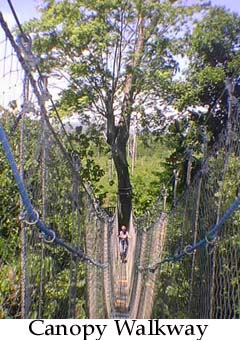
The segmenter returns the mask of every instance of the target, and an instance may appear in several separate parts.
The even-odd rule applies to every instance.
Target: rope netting
[[[103,268],[98,248],[88,256],[88,252],[83,252],[86,227],[85,206],[96,208],[96,202],[87,188],[81,182],[80,154],[79,143],[69,140],[64,132],[64,128],[55,117],[49,105],[50,96],[47,87],[47,79],[37,72],[37,61],[30,48],[30,40],[22,36],[15,40],[1,14],[1,24],[6,38],[0,43],[1,59],[0,89],[1,97],[1,137],[2,147],[0,155],[1,175],[1,230],[0,238],[1,248],[0,275],[1,286],[0,305],[0,317],[5,318],[77,318],[86,316],[87,310],[85,303],[86,288],[85,275],[87,265]],[[74,143],[74,153],[71,148]]]
[[[240,268],[240,256],[239,247],[240,243],[239,224],[239,186],[240,182],[239,171],[239,148],[240,144],[239,135],[239,104],[236,104],[231,111],[226,129],[221,135],[219,140],[208,153],[206,149],[206,142],[203,147],[205,156],[202,162],[202,167],[183,196],[179,198],[178,203],[168,217],[167,238],[164,251],[166,257],[163,261],[153,262],[149,268],[156,269],[158,264],[162,263],[158,287],[157,307],[161,304],[161,314],[156,316],[162,318],[239,318]]]
[[[113,229],[116,224],[116,214],[111,217],[106,214],[105,210],[101,209],[95,201],[95,208],[89,201],[88,206],[88,216],[86,226],[86,252],[89,257],[98,259],[98,261],[106,264],[103,269],[95,266],[87,266],[87,286],[88,296],[87,296],[89,316],[91,318],[110,318],[113,310],[112,299],[112,280],[110,263],[111,265],[111,246],[110,242]]]
[[[153,315],[159,318],[238,318],[240,314],[240,251],[239,229],[240,215],[238,211],[240,176],[239,104],[230,105],[227,127],[211,150],[207,150],[207,140],[203,145],[203,157],[201,169],[191,182],[189,165],[187,178],[188,188],[181,197],[177,197],[177,185],[174,189],[174,209],[166,215],[166,191],[163,192],[163,199],[159,199],[149,213],[138,219],[131,217],[128,231],[130,236],[127,263],[120,262],[117,213],[111,218],[99,205],[89,184],[82,181],[81,145],[74,135],[69,135],[55,109],[47,85],[47,78],[38,71],[38,58],[32,54],[29,37],[20,35],[17,40],[12,36],[0,12],[1,24],[5,37],[0,43],[0,94],[1,99],[0,134],[2,146],[0,153],[0,199],[2,203],[0,209],[0,280],[1,284],[0,307],[0,318],[82,318],[87,316],[91,318],[149,318]],[[174,178],[177,183],[177,171]]]
[[[143,271],[142,269],[146,268],[153,263],[162,258],[163,251],[163,247],[165,240],[167,221],[167,216],[165,212],[162,212],[158,218],[152,223],[152,217],[147,214],[145,217],[135,221],[137,227],[136,238],[136,247],[134,259],[134,272],[131,301],[130,308],[130,318],[151,318],[152,310],[154,303],[156,292],[156,287],[158,276],[157,271]],[[160,206],[160,201],[159,199],[156,206]]]

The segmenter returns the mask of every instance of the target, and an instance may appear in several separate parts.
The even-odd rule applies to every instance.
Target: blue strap
[[[51,238],[53,237],[53,231],[48,227],[45,224],[41,219],[39,219],[33,207],[22,179],[19,173],[13,154],[12,150],[7,138],[7,137],[4,129],[0,121],[0,141],[2,145],[5,155],[11,168],[12,172],[20,193],[22,200],[22,202],[26,210],[26,214],[31,221],[36,221],[36,225],[40,231]],[[53,241],[66,249],[75,255],[82,260],[100,267],[105,267],[105,264],[99,264],[88,257],[84,254],[82,250],[76,249],[67,244],[56,236]]]
[[[208,243],[213,243],[215,240],[219,232],[222,228],[224,224],[239,207],[240,205],[240,196],[238,196],[233,202],[230,206],[225,212],[219,221],[218,224],[212,226],[208,231],[205,238],[200,240],[195,244],[193,245],[189,245],[186,250],[176,255],[170,256],[165,257],[163,260],[151,266],[150,266],[143,268],[139,268],[140,271],[145,270],[155,271],[157,269],[157,265],[161,265],[167,262],[174,262],[182,260],[185,256],[189,254],[189,255],[193,254],[194,251],[204,246]]]

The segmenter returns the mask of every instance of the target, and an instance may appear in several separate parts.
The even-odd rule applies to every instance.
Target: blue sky
[[[11,0],[13,4],[18,16],[20,20],[20,22],[22,22],[34,17],[37,17],[38,15],[36,8],[41,2],[41,0]],[[211,1],[213,5],[221,5],[234,11],[240,13],[240,1],[238,0],[213,0]],[[14,22],[14,21],[10,12],[9,6],[7,0],[0,0],[0,9],[3,13],[6,21],[11,25],[11,27]],[[190,4],[196,2],[193,0],[183,0],[185,4]]]
[[[213,0],[211,1],[212,5],[216,5],[225,6],[227,8],[231,9],[233,11],[240,13],[240,4],[239,0]]]
[[[16,12],[19,19],[21,23],[35,17],[38,17],[39,15],[36,9],[39,4],[43,1],[41,0],[11,0]],[[3,14],[4,18],[8,24],[11,28],[16,25],[15,21],[8,4],[8,0],[0,0],[0,10]],[[11,96],[15,95],[13,91],[17,91],[18,87],[16,84],[13,86],[9,85],[11,79],[2,79],[3,70],[2,70],[0,65],[0,97],[4,97],[1,94],[7,92],[12,95]],[[234,11],[240,13],[240,0],[212,0],[212,5],[221,5]],[[181,60],[180,58],[179,62],[182,70],[188,62],[185,59]],[[196,2],[196,0],[182,0],[184,4],[188,5],[192,4]],[[4,49],[2,48],[3,44],[0,44],[0,59],[2,59],[2,54],[4,53]],[[4,41],[4,35],[1,29],[0,32],[0,43]],[[53,85],[52,91],[58,92],[58,90],[54,89],[55,85]],[[9,67],[9,62],[5,64]],[[10,55],[10,47],[8,52]]]
[[[36,8],[42,0],[11,0],[12,3],[19,18],[20,22],[22,22],[34,17],[38,15]],[[14,19],[12,19],[10,8],[8,4],[7,0],[0,0],[0,9],[4,16],[6,21],[10,24],[14,23]]]

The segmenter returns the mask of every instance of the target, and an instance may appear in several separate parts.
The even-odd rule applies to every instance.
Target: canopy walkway
[[[202,141],[204,154],[199,171],[191,178],[191,157],[188,158],[188,184],[182,196],[177,197],[177,171],[175,175],[174,206],[171,211],[166,212],[166,191],[161,195],[150,211],[140,218],[131,217],[129,228],[130,240],[127,263],[120,262],[117,213],[109,214],[99,206],[89,183],[82,183],[80,156],[75,150],[74,142],[67,133],[48,90],[46,77],[38,69],[38,59],[32,51],[30,37],[19,35],[17,41],[13,36],[0,12],[1,36],[0,48],[1,108],[0,125],[1,159],[1,172],[14,179],[16,184],[7,198],[10,210],[19,209],[21,219],[10,226],[7,220],[1,220],[1,245],[3,249],[1,256],[0,269],[9,279],[10,287],[1,292],[1,314],[5,317],[33,318],[37,317],[66,318],[78,318],[84,308],[89,318],[182,318],[240,318],[240,215],[238,210],[240,202],[239,190],[240,180],[240,153],[239,126],[240,106],[237,101],[230,107],[227,127],[211,150],[207,150],[207,140]],[[9,250],[14,257],[21,257],[21,268],[17,262],[10,269],[4,254]],[[88,306],[81,306],[83,294]],[[50,117],[48,112],[49,102],[53,112]]]

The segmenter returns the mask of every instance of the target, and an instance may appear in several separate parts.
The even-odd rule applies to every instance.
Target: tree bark
[[[109,115],[107,121],[107,141],[111,148],[112,156],[116,170],[117,174],[118,184],[118,197],[119,225],[126,225],[128,228],[132,207],[132,191],[129,171],[129,167],[127,159],[127,144],[129,136],[129,126],[127,122],[122,117],[116,126],[115,119],[113,113]]]
[[[132,208],[132,190],[130,178],[129,167],[127,159],[127,144],[129,136],[130,123],[136,83],[136,75],[135,77],[136,69],[140,65],[144,42],[144,21],[143,16],[140,15],[137,30],[137,35],[134,54],[130,65],[129,72],[127,75],[125,85],[123,91],[123,96],[124,94],[121,110],[121,117],[117,126],[115,123],[115,119],[112,105],[108,105],[112,102],[109,97],[106,104],[107,114],[107,141],[111,148],[113,159],[117,173],[118,183],[118,194],[119,226],[124,225],[129,226],[130,217]]]
[[[119,215],[118,217],[119,221],[119,225],[126,225],[128,228],[129,224],[130,216],[132,208],[132,190],[129,171],[129,166],[127,160],[127,145],[129,134],[129,129],[123,121],[120,121],[116,129],[116,133],[115,138],[111,146],[112,150],[112,155],[117,173],[118,183],[118,203]]]

